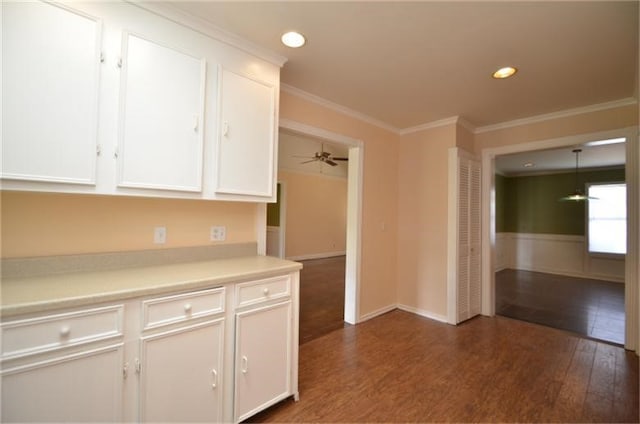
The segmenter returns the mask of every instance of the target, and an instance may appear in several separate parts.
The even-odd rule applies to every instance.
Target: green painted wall
[[[575,174],[569,173],[534,176],[504,177],[496,174],[496,232],[505,232],[534,233],[552,234],[585,235],[585,202],[557,201],[567,195],[575,189]],[[624,169],[581,172],[578,177],[582,189],[587,182],[605,182],[624,181]]]
[[[267,203],[267,226],[279,227],[280,219],[280,211],[281,185],[279,182],[277,185],[277,203]]]

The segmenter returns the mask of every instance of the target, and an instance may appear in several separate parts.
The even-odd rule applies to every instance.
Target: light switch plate
[[[154,243],[157,244],[162,244],[166,243],[166,238],[167,234],[166,227],[155,227],[154,230]]]

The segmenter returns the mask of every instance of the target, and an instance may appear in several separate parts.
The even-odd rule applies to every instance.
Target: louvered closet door
[[[458,159],[458,236],[457,291],[457,323],[479,314],[481,305],[480,278],[480,200],[481,175],[479,162],[462,157]]]

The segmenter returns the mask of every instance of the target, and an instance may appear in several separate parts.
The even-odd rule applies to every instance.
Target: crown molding
[[[634,98],[623,99],[580,107],[530,117],[479,127],[477,127],[473,133],[477,134],[524,125],[542,122],[550,120],[573,116],[588,113],[600,111],[637,104],[639,102]]]
[[[327,108],[389,131],[401,136],[421,131],[454,124],[458,124],[472,133],[477,134],[524,125],[599,111],[638,104],[638,100],[634,98],[628,98],[559,111],[485,126],[478,127],[461,116],[455,116],[401,129],[362,113],[312,94],[287,84],[281,83],[281,90],[290,94]]]
[[[281,82],[280,86],[282,91],[316,104],[367,123],[394,133],[399,135],[401,130],[382,121],[362,113],[336,103],[330,101],[287,84]]]
[[[145,1],[125,0],[126,2],[155,14],[163,17],[178,24],[185,26],[195,31],[243,51],[280,67],[284,65],[288,59],[270,50],[249,41],[235,34],[225,30],[202,18],[188,13],[181,10],[172,5],[163,2]]]

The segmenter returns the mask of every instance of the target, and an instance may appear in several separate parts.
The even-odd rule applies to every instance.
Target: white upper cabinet
[[[217,178],[216,193],[245,194],[268,197],[272,197],[274,188],[274,157],[276,133],[276,94],[274,86],[225,69],[220,72],[220,125],[217,146]]]
[[[119,185],[126,187],[152,188],[189,191],[200,191],[202,187],[203,143],[203,125],[205,90],[206,61],[126,32],[123,37],[122,71],[120,100],[121,104],[119,130]]]
[[[78,184],[94,184],[96,176],[98,96],[101,34],[101,20],[83,13],[45,2],[3,2],[2,10],[2,179],[43,181]]]
[[[32,0],[28,2],[4,2],[0,11],[2,15],[3,68],[2,81],[2,188],[6,190],[24,190],[242,201],[275,201],[275,184],[279,75],[284,58],[251,45],[156,2],[69,2],[67,6]]]

